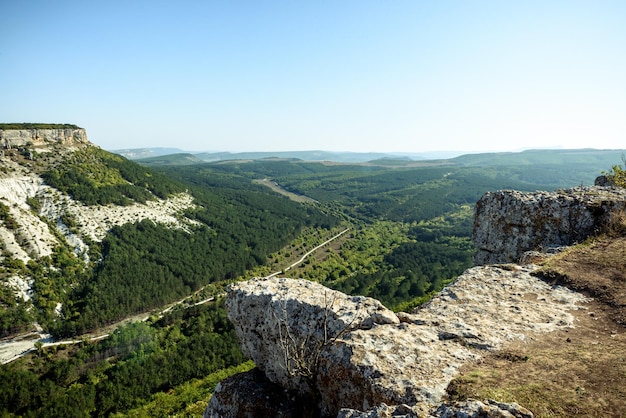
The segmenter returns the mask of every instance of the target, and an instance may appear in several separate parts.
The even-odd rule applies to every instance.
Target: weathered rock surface
[[[469,400],[451,405],[443,404],[432,413],[429,417],[448,418],[532,418],[534,414],[525,408],[515,403],[502,403],[492,400],[488,400],[484,402],[476,400]]]
[[[611,212],[622,210],[626,207],[626,189],[593,186],[576,188],[558,192],[539,192],[527,193],[515,191],[502,191],[487,193],[477,202],[475,214],[473,237],[477,250],[474,259],[476,265],[517,262],[526,251],[545,250],[555,247],[567,246],[582,241],[599,230]]]
[[[357,330],[345,335],[338,344],[331,345],[322,355],[318,380],[322,399],[329,415],[334,415],[339,408],[348,407],[364,410],[381,403],[396,404],[436,403],[440,401],[448,384],[457,374],[462,365],[480,358],[482,350],[495,350],[512,339],[523,339],[533,332],[545,332],[573,326],[573,317],[567,310],[575,309],[585,298],[562,287],[552,287],[531,275],[532,268],[515,268],[508,270],[497,267],[476,267],[467,271],[426,305],[414,313],[412,323],[376,327],[370,330]]]
[[[446,387],[462,365],[480,358],[482,351],[498,349],[506,341],[525,338],[529,335],[573,326],[573,316],[567,311],[575,309],[585,300],[581,295],[561,287],[553,287],[531,275],[534,267],[487,266],[471,268],[426,305],[412,314],[403,314],[398,318],[371,299],[357,299],[326,289],[320,285],[300,280],[280,279],[257,279],[232,286],[227,297],[227,311],[234,324],[244,350],[272,382],[319,400],[322,416],[336,416],[342,408],[365,411],[381,405],[410,405],[415,411],[436,407],[441,400]],[[314,368],[307,374],[290,364],[294,356],[320,354],[309,366]],[[207,412],[221,410],[220,399],[210,402]],[[314,352],[296,350],[303,345],[317,347]],[[324,330],[337,339],[323,338]]]
[[[429,418],[532,418],[534,414],[525,408],[515,403],[502,403],[491,400],[483,402],[476,400],[468,400],[466,401],[457,403],[450,405],[444,403],[431,411],[426,413],[418,408],[406,405],[390,406],[383,404],[365,412],[348,409],[342,409],[336,418],[417,418],[426,416]]]
[[[317,391],[312,386],[320,353],[337,338],[348,331],[361,328],[370,328],[377,324],[398,324],[399,320],[395,314],[386,308],[377,300],[360,296],[349,296],[310,281],[279,278],[256,278],[229,287],[226,303],[227,314],[234,324],[243,350],[267,376],[270,380],[298,393],[312,395]]]
[[[20,147],[29,144],[36,146],[40,146],[46,143],[57,143],[65,145],[81,145],[90,144],[85,130],[80,127],[75,129],[32,129],[6,130],[0,129],[0,146],[4,148]]]

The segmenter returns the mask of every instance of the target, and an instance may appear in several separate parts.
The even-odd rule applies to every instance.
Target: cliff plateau
[[[372,300],[359,299],[333,291],[317,284],[284,278],[258,278],[231,286],[227,296],[227,312],[235,327],[245,353],[255,361],[258,370],[228,378],[217,386],[204,417],[260,416],[255,411],[274,416],[375,417],[402,416],[413,417],[531,417],[532,413],[519,405],[475,400],[451,404],[445,402],[446,387],[462,368],[514,341],[534,340],[543,334],[576,327],[575,314],[591,300],[579,292],[547,282],[536,276],[537,266],[520,260],[528,252],[575,243],[598,231],[612,214],[623,210],[626,194],[620,189],[594,187],[553,193],[541,192],[530,194],[506,191],[486,194],[477,205],[474,238],[479,251],[479,265],[468,270],[429,302],[410,313],[390,313]],[[505,261],[520,264],[496,264]],[[307,364],[304,369],[296,366],[301,363]]]
[[[79,145],[87,145],[92,144],[88,141],[85,129],[79,128],[60,128],[58,129],[0,129],[0,146],[5,149],[15,148],[28,145],[35,146],[43,146],[49,144],[58,144],[66,146]]]

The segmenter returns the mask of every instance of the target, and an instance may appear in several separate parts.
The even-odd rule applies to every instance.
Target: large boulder
[[[538,192],[500,191],[486,193],[476,204],[473,234],[473,238],[477,251],[473,259],[476,265],[518,262],[525,252],[537,250],[547,252],[552,249],[577,243],[598,232],[607,221],[612,212],[624,210],[626,203],[626,190],[620,188],[591,186],[575,188],[556,192]]]
[[[235,284],[230,287],[227,294],[226,307],[229,318],[235,326],[244,354],[250,357],[271,381],[301,394],[316,395],[314,381],[321,352],[343,334],[356,329],[370,328],[376,324],[386,324],[399,323],[397,316],[375,299],[358,296],[349,296],[310,281],[281,278],[257,278]]]

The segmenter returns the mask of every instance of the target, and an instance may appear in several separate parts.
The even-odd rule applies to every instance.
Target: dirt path
[[[267,278],[274,277],[291,269],[295,267],[305,261],[307,257],[316,251],[335,240],[344,234],[349,231],[350,228],[346,228],[346,229],[337,234],[311,250],[307,252],[299,259],[284,269],[280,271],[275,272],[265,277]]]
[[[154,315],[161,316],[173,309],[175,307],[184,303],[194,295],[191,295],[169,305],[161,311],[148,313],[143,313],[131,316],[102,328],[96,333],[88,333],[71,340],[54,341],[50,335],[42,332],[34,332],[18,336],[13,338],[0,341],[0,364],[6,364],[16,360],[25,355],[36,350],[39,342],[43,348],[53,346],[77,344],[87,341],[96,341],[107,338],[114,330],[128,323],[145,321]],[[213,301],[215,297],[210,297],[188,306],[195,306]]]

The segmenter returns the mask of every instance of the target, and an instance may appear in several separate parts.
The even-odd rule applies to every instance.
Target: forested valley
[[[223,307],[224,288],[231,282],[284,270],[282,275],[318,281],[343,292],[375,297],[394,310],[408,310],[422,303],[470,266],[473,252],[471,237],[474,204],[483,193],[496,189],[551,190],[590,183],[608,165],[570,166],[561,162],[519,163],[509,159],[498,165],[493,158],[407,164],[388,161],[366,164],[341,164],[271,159],[180,165],[142,166],[101,150],[91,150],[41,172],[47,183],[87,204],[142,202],[186,190],[193,195],[195,207],[184,214],[195,222],[190,233],[147,221],[114,227],[100,243],[91,243],[92,261],[88,266],[76,257],[69,245],[57,248],[51,257],[26,264],[5,257],[0,273],[5,277],[18,270],[35,279],[34,309],[27,311],[4,295],[0,325],[3,335],[13,334],[16,321],[36,320],[57,339],[102,334],[110,325],[137,314],[149,315],[146,321],[130,322],[111,331],[108,338],[92,342],[85,338],[80,344],[45,347],[0,368],[0,414],[13,416],[200,416],[216,383],[227,375],[254,367],[242,354]],[[304,253],[345,228],[349,232],[309,256],[301,265],[286,269]],[[257,182],[267,178],[286,191],[314,199],[308,203],[296,202]],[[187,301],[164,313],[161,308],[187,297]],[[63,302],[61,316],[54,312],[58,300]]]

